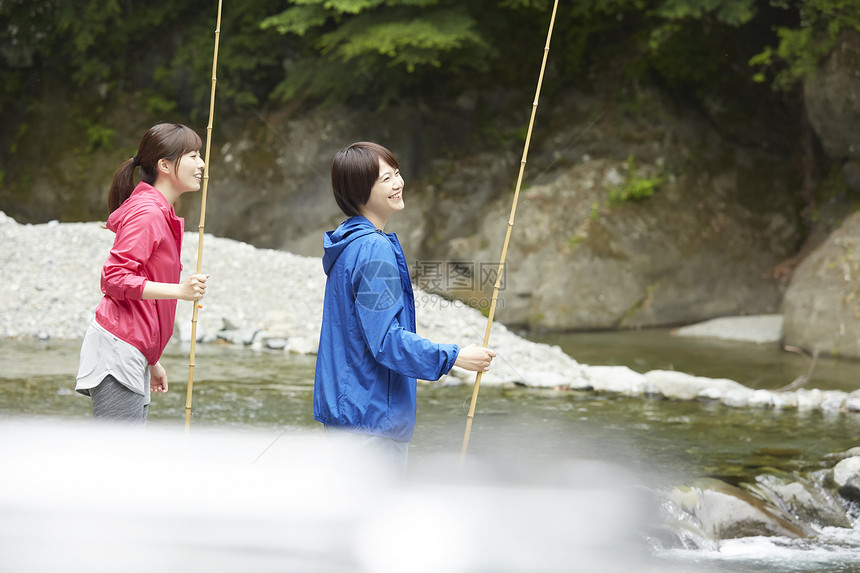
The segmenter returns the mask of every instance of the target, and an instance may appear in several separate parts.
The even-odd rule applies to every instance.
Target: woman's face
[[[203,169],[205,164],[198,149],[186,153],[177,160],[178,165],[171,164],[170,172],[174,186],[180,193],[199,190],[201,186],[203,175]]]
[[[404,185],[404,181],[398,169],[393,168],[380,158],[379,163],[379,176],[371,190],[369,198],[362,210],[364,215],[379,226],[379,223],[384,224],[392,213],[403,210],[405,206],[402,195]]]

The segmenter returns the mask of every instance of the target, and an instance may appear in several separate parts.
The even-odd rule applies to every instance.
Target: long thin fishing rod
[[[213,126],[215,96],[217,79],[216,75],[222,10],[222,0],[218,0],[213,57],[209,114],[206,137],[205,160],[202,190],[200,220],[198,228],[198,248],[196,270],[196,274],[200,274],[202,270],[203,245],[210,163],[211,137]],[[185,413],[185,427],[187,433],[190,429],[196,344],[198,311],[200,307],[195,301],[193,308],[189,360],[189,369],[186,398]]]
[[[514,223],[518,199],[521,187],[525,167],[544,74],[549,52],[551,38],[559,0],[555,0],[553,6],[535,95],[526,137],[507,228],[499,263],[497,277],[494,286],[487,324],[483,341],[483,347],[487,349],[493,322],[509,243]],[[475,380],[462,447],[459,467],[462,472],[464,466],[469,443],[472,424],[474,419],[482,374],[478,372]]]

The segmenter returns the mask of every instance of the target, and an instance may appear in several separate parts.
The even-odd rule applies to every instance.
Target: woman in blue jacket
[[[412,438],[416,415],[417,379],[437,380],[455,365],[468,370],[486,372],[496,352],[476,345],[460,348],[456,345],[435,343],[416,335],[414,295],[404,254],[395,234],[382,232],[389,216],[403,209],[403,181],[396,158],[389,150],[375,143],[357,142],[338,152],[332,163],[332,184],[335,200],[348,219],[335,230],[325,233],[323,264],[327,276],[321,334],[315,374],[314,418],[325,425],[327,433],[349,438],[355,447],[380,453],[399,468],[405,469],[408,443]]]

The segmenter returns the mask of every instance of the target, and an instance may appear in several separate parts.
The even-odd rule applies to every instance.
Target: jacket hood
[[[119,224],[127,215],[129,211],[144,202],[155,205],[167,215],[175,217],[172,207],[168,203],[166,198],[156,189],[152,186],[141,181],[135,188],[130,196],[113,212],[109,216],[106,223],[106,227],[111,231],[116,233]],[[135,201],[130,201],[131,197],[135,197]]]
[[[355,240],[366,235],[377,231],[376,227],[366,218],[362,216],[354,216],[344,222],[335,230],[326,232],[324,236],[324,247],[323,264],[324,270],[327,276],[337,259],[346,247]]]

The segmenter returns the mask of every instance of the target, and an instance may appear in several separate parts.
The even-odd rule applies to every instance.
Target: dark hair
[[[114,175],[108,196],[108,206],[111,213],[119,207],[131,194],[135,186],[133,175],[136,166],[140,165],[140,180],[151,185],[155,183],[157,176],[157,164],[160,159],[166,159],[176,163],[175,168],[178,168],[179,159],[186,153],[200,149],[202,142],[198,134],[191,129],[181,124],[161,123],[150,128],[143,136],[140,141],[137,154],[123,163]]]
[[[399,169],[399,164],[392,152],[380,145],[370,142],[356,142],[337,152],[332,163],[331,173],[333,193],[336,201],[343,213],[348,216],[355,216],[360,214],[360,210],[369,200],[372,187],[379,178],[379,160],[383,161],[395,169]]]

